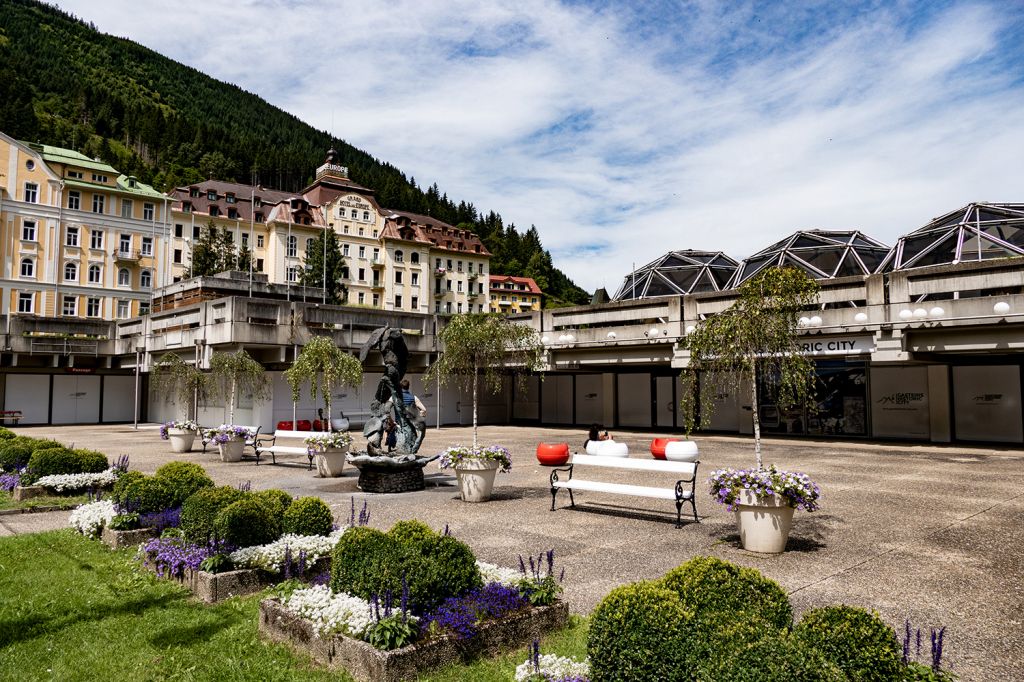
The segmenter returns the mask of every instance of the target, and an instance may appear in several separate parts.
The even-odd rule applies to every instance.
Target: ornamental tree
[[[780,409],[813,405],[816,377],[815,363],[799,348],[798,321],[800,313],[817,302],[818,283],[799,269],[771,267],[741,285],[736,301],[727,309],[701,322],[681,342],[690,352],[689,364],[682,372],[683,388],[681,406],[687,433],[697,426],[695,414],[699,403],[700,426],[707,426],[714,408],[713,397],[719,388],[730,388],[738,394],[745,382],[749,383],[752,406],[755,458],[758,469],[762,469],[758,391],[758,377],[777,394],[777,403]],[[697,396],[696,379],[698,372],[704,385]]]
[[[195,365],[187,363],[176,353],[171,352],[164,355],[154,365],[151,372],[152,387],[155,392],[165,394],[173,404],[184,404],[186,408],[185,419],[194,419],[198,416],[193,414],[192,405],[197,402],[199,395],[204,393],[206,386],[206,376]]]
[[[347,289],[344,283],[346,276],[345,260],[342,254],[336,234],[333,229],[323,229],[307,250],[305,256],[303,267],[298,280],[304,287],[321,288],[324,292],[325,303],[340,304],[346,298]]]
[[[316,336],[305,345],[293,365],[283,373],[291,388],[293,402],[299,401],[302,383],[309,382],[311,398],[315,400],[318,394],[322,395],[326,407],[327,423],[327,431],[331,430],[331,401],[333,389],[338,386],[358,387],[362,382],[363,369],[358,359],[338,348],[329,336]]]
[[[482,376],[486,387],[495,394],[501,389],[502,377],[509,374],[522,383],[530,373],[540,370],[542,348],[537,331],[530,327],[514,323],[495,313],[478,313],[474,314],[458,314],[451,317],[439,336],[444,350],[423,376],[425,381],[436,381],[442,386],[453,380],[472,387],[473,405],[473,448],[478,447],[478,377]]]
[[[255,401],[267,400],[270,396],[270,387],[264,367],[244,350],[241,349],[234,353],[216,353],[211,357],[210,364],[212,376],[212,391],[216,398],[225,400],[228,410],[228,424],[234,424],[234,412],[240,391],[250,393]]]

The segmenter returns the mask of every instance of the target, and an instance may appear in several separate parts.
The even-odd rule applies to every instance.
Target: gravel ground
[[[402,518],[418,518],[439,529],[448,524],[455,535],[469,543],[481,559],[509,566],[517,565],[519,555],[554,548],[566,573],[566,595],[575,613],[587,613],[614,585],[654,577],[698,554],[709,554],[757,569],[784,585],[797,611],[838,602],[874,608],[900,632],[907,617],[916,628],[947,626],[946,666],[965,680],[1024,680],[1024,470],[1021,450],[773,439],[765,441],[764,462],[808,473],[823,488],[822,509],[814,514],[798,511],[787,552],[776,557],[747,553],[739,547],[732,514],[713,502],[698,483],[699,522],[674,528],[674,504],[663,501],[580,492],[575,510],[560,493],[558,511],[551,512],[547,470],[532,456],[538,441],[581,443],[584,436],[579,430],[489,425],[480,429],[480,442],[505,444],[513,452],[513,473],[499,476],[493,499],[484,505],[460,502],[453,476],[427,465],[427,491],[397,495],[364,495],[357,489],[354,469],[338,479],[319,479],[296,459],[278,466],[221,463],[215,452],[174,455],[151,424],[134,431],[130,426],[23,427],[17,431],[101,450],[111,455],[131,454],[131,467],[148,473],[174,457],[203,464],[218,483],[233,485],[250,480],[254,489],[277,487],[296,495],[318,495],[331,504],[339,521],[347,522],[352,499],[369,498],[372,525],[383,528]],[[753,457],[751,440],[738,437],[701,437],[700,478],[719,466],[750,467]],[[0,517],[0,534],[37,531],[65,524],[67,512]],[[456,427],[429,431],[422,451],[432,453],[471,439],[471,429]],[[624,432],[615,436],[629,445],[633,457],[645,457],[652,432]],[[609,471],[605,480],[657,485],[667,477]]]

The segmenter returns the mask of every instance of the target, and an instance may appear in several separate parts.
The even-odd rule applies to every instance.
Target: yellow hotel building
[[[20,142],[0,132],[0,251],[4,256],[0,284],[2,313],[56,317],[122,319],[148,313],[152,288],[168,283],[166,263],[168,254],[164,248],[166,196],[133,178],[120,174],[113,167],[68,149]]]

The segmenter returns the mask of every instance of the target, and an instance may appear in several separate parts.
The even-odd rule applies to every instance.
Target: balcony
[[[369,286],[373,290],[381,290],[385,289],[383,281],[378,279],[374,279]]]
[[[435,268],[434,272],[434,276],[437,277],[444,277],[448,272],[446,268]]]
[[[481,274],[472,272],[468,274],[467,279],[471,282],[476,280],[481,276],[479,275]]]
[[[138,250],[117,248],[111,254],[113,259],[117,262],[126,262],[137,263],[142,256],[141,252]]]
[[[369,258],[372,269],[384,269],[385,265],[383,258],[379,256]]]

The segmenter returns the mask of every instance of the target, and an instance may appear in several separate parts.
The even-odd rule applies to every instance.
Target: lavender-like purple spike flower
[[[917,628],[916,633],[916,657],[919,657],[921,652],[921,632],[920,628]]]
[[[547,576],[552,576],[553,572],[554,562],[554,549],[552,548],[546,553],[547,571]]]
[[[282,564],[282,572],[285,580],[289,580],[291,577],[292,555],[290,546],[286,544]]]
[[[351,497],[350,500],[351,504],[350,519],[349,527],[351,528],[355,527],[356,520],[356,516],[355,507],[354,497]]]
[[[379,622],[381,618],[380,616],[379,599],[378,594],[372,594],[370,600],[371,612],[375,620]]]
[[[943,653],[945,626],[944,626],[938,631],[937,642],[933,647],[932,658],[932,667],[933,671],[937,672],[940,670]],[[932,639],[935,639],[934,634]]]
[[[409,609],[409,586],[407,578],[404,574],[402,580],[402,589],[400,607],[403,614],[407,614]]]
[[[538,639],[534,639],[531,649],[531,658],[533,665],[535,673],[539,673],[540,668],[539,663],[540,652],[539,641]]]
[[[534,558],[533,559],[532,554],[529,558],[530,573],[534,578],[538,578],[538,574]]]
[[[297,573],[299,577],[304,577],[306,572],[307,566],[307,554],[305,549],[300,550],[298,557],[298,564]]]
[[[564,565],[561,569],[559,577],[559,583],[562,583],[564,580],[565,573],[565,569]]]
[[[364,502],[359,518],[359,526],[364,527],[368,525],[370,520],[370,512],[368,508],[368,502],[364,498]]]
[[[909,654],[910,648],[911,630],[909,618],[905,620],[905,626],[902,655],[902,661],[905,665],[909,663]]]
[[[237,484],[238,490],[242,492],[251,492],[251,481],[245,481],[247,482]]]
[[[122,474],[128,471],[129,463],[129,454],[122,454],[116,461],[113,467],[117,471]]]
[[[450,532],[449,525],[450,524],[446,523],[443,532],[444,537],[450,536]]]
[[[523,558],[520,553],[519,557],[519,566],[520,570],[525,578],[527,574],[525,563]]]

